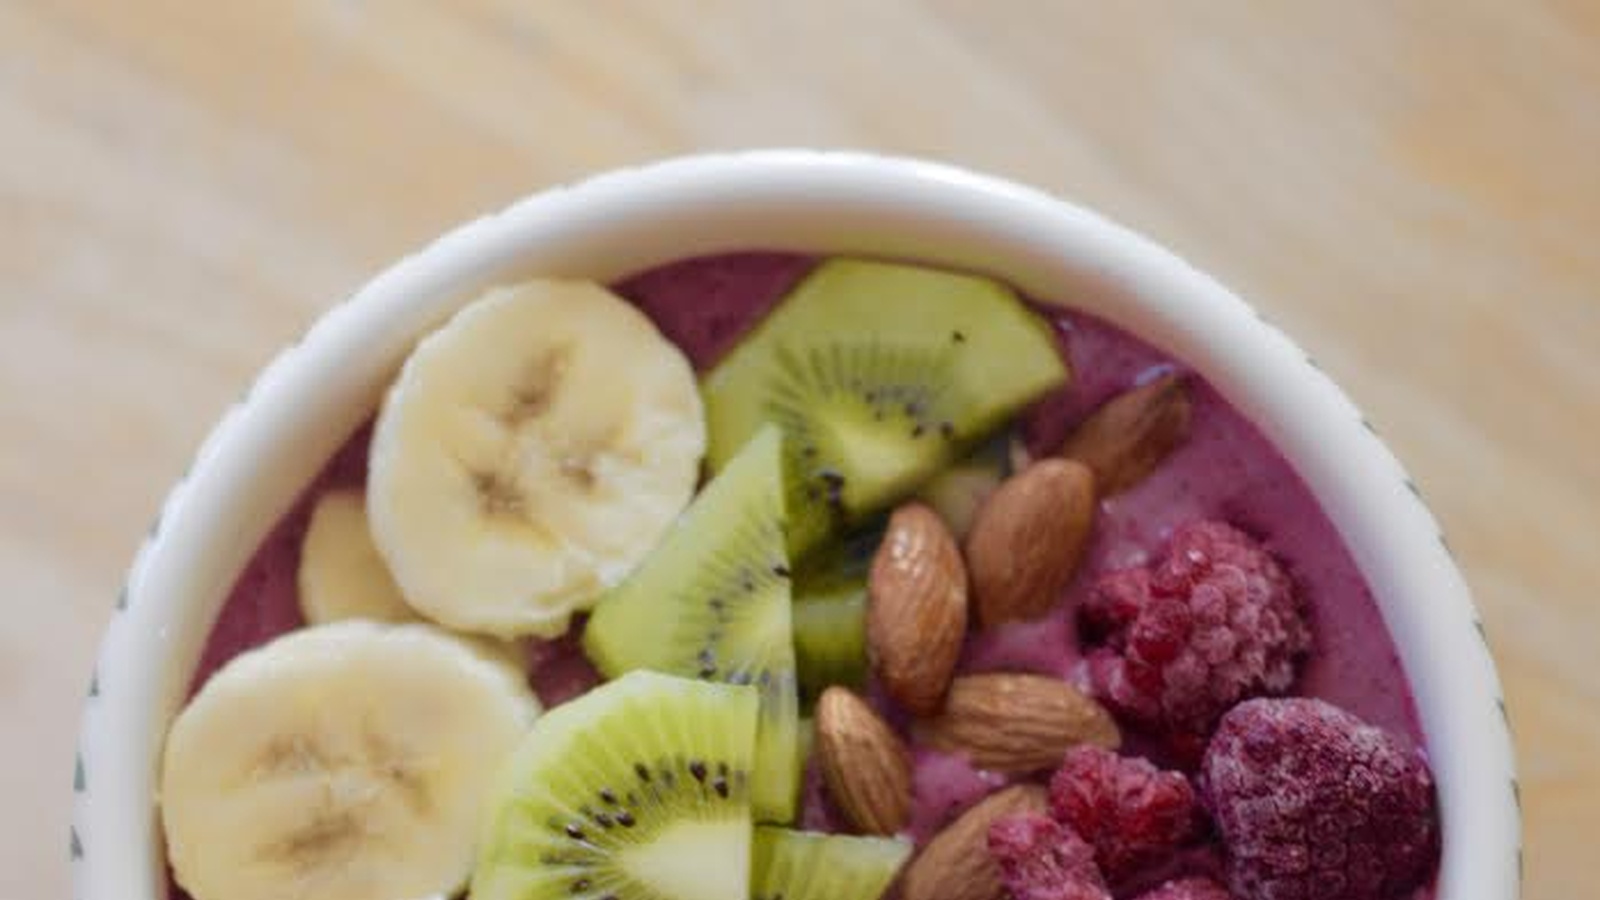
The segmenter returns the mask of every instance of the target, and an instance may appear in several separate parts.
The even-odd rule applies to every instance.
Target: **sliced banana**
[[[458,629],[501,635],[556,636],[565,630],[573,612],[589,608],[603,591],[621,581],[656,543],[693,494],[706,441],[704,415],[693,372],[685,357],[639,311],[604,288],[590,282],[534,280],[494,290],[469,305],[416,347],[382,405],[371,446],[367,504],[373,538],[408,603],[428,618]]]
[[[331,490],[320,497],[314,506],[302,544],[298,581],[300,607],[307,622],[314,625],[355,618],[384,622],[407,622],[420,620],[420,616],[407,604],[370,536],[364,494],[360,489]]]
[[[326,491],[315,503],[303,541],[297,577],[300,609],[310,625],[353,619],[395,623],[425,621],[407,604],[371,538],[364,492],[356,488]],[[478,651],[515,669],[521,678],[526,676],[528,651],[521,640],[472,635],[463,637]]]
[[[526,684],[456,639],[430,626],[349,621],[299,630],[235,658],[215,674],[174,721],[164,751],[160,804],[169,857],[178,883],[197,900],[394,900],[446,894],[461,887],[469,875],[484,805],[497,767],[525,734],[540,710]]]

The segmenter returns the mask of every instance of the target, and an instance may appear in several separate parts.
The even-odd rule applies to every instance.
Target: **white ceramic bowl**
[[[848,153],[764,151],[685,158],[611,173],[529,197],[499,214],[465,225],[389,269],[329,313],[266,368],[203,444],[188,475],[170,494],[130,573],[91,681],[77,764],[72,849],[78,900],[155,900],[165,885],[154,801],[158,752],[212,621],[237,573],[266,531],[349,432],[371,413],[381,389],[416,338],[483,287],[537,273],[608,279],[678,257],[745,247],[908,257],[1001,275],[1035,296],[1062,300],[1117,323],[1193,365],[1274,441],[1316,493],[1371,584],[1411,679],[1439,788],[1444,828],[1438,900],[1513,900],[1519,891],[1520,812],[1502,696],[1477,613],[1437,526],[1402,469],[1349,400],[1302,351],[1230,291],[1151,242],[1081,208],[1025,187],[932,163]]]

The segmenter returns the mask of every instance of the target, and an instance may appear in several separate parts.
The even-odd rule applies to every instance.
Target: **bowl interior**
[[[155,764],[166,725],[180,702],[209,626],[238,571],[264,535],[331,453],[372,411],[382,390],[415,339],[484,287],[535,274],[610,279],[678,257],[725,250],[758,248],[897,256],[997,274],[1037,297],[1057,299],[1112,321],[1194,366],[1277,445],[1320,499],[1372,586],[1412,682],[1441,794],[1445,847],[1438,894],[1451,900],[1506,900],[1516,895],[1519,824],[1501,694],[1465,587],[1431,518],[1398,465],[1345,396],[1294,345],[1227,290],[1151,243],[1076,207],[1019,186],[928,163],[849,154],[773,151],[729,156],[694,157],[610,174],[532,197],[497,215],[466,225],[392,268],[329,313],[271,364],[207,440],[185,480],[172,492],[133,570],[103,648],[84,721],[73,845],[81,896],[95,900],[159,898],[165,885],[153,805]]]

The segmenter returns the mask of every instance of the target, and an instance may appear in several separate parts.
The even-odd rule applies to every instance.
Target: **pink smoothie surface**
[[[1152,559],[1174,527],[1199,518],[1223,519],[1258,537],[1286,566],[1311,609],[1316,644],[1293,693],[1323,698],[1422,747],[1417,715],[1398,655],[1369,588],[1334,527],[1290,465],[1262,435],[1201,378],[1190,378],[1193,411],[1190,438],[1147,479],[1123,493],[1101,501],[1088,555],[1059,605],[1042,619],[969,635],[960,666],[962,672],[1021,671],[1051,674],[1087,688],[1086,668],[1078,650],[1074,612],[1099,574]],[[788,254],[753,252],[684,260],[644,272],[614,285],[618,292],[639,306],[702,372],[722,357],[816,262],[812,258]],[[364,482],[369,427],[359,429],[274,527],[239,576],[211,632],[193,683],[196,689],[228,658],[305,624],[299,612],[295,575],[310,509],[322,492]],[[1047,453],[1091,410],[1118,392],[1183,365],[1122,330],[1085,314],[1040,306],[1076,374],[1072,384],[1034,405],[1017,424],[1029,447]],[[911,835],[921,842],[985,794],[1015,779],[973,769],[964,760],[923,748],[907,730],[916,763]],[[576,643],[581,621],[566,637],[534,646],[529,657],[530,681],[547,706],[563,702],[588,690],[598,679]],[[802,823],[811,828],[846,831],[812,771],[807,778]],[[893,723],[905,720],[869,684],[868,693]],[[1202,849],[1187,868],[1208,870],[1216,861]]]

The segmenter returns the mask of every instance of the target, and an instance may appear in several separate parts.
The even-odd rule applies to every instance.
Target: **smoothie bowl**
[[[505,898],[1141,900],[1314,898],[1504,900],[1517,896],[1520,827],[1503,703],[1475,610],[1432,517],[1360,415],[1303,353],[1229,292],[1143,239],[1039,192],[938,165],[858,155],[780,151],[675,160],[544,193],[456,231],[372,281],[273,362],[213,433],[166,504],[135,564],[92,679],[77,768],[72,848],[80,897],[98,900]]]

